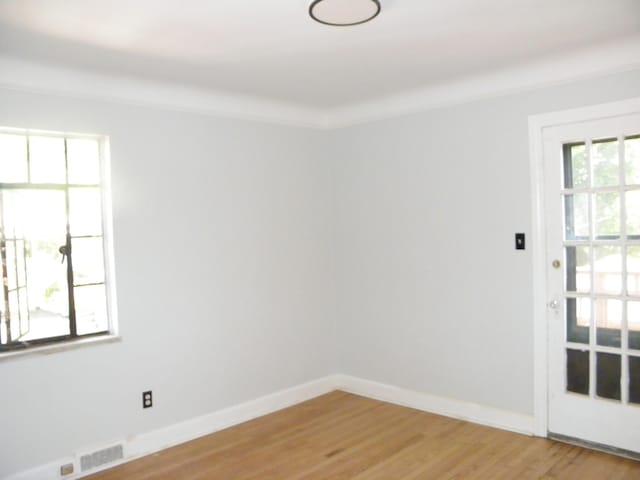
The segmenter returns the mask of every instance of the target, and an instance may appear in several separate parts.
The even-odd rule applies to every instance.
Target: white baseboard
[[[237,405],[161,429],[133,437],[128,443],[128,455],[135,458],[145,455],[152,451],[158,451],[247,421],[308,400],[335,390],[336,381],[334,376],[328,376],[320,379],[286,389]]]
[[[528,435],[533,435],[534,429],[534,416],[527,415],[469,402],[432,395],[346,375],[334,375],[337,384],[335,388],[359,395],[392,403],[432,413]]]
[[[84,448],[74,456],[63,458],[10,476],[5,480],[74,480],[101,470],[97,468],[83,474],[79,472],[81,454],[116,444],[122,444],[124,448],[124,459],[107,465],[103,469],[109,468],[164,449],[285,408],[335,390],[341,390],[363,396],[463,420],[525,434],[533,435],[534,417],[495,408],[423,393],[346,375],[330,375],[320,379],[280,391],[199,417],[146,433],[131,437],[127,440],[116,440],[92,450]],[[60,466],[72,462],[76,473],[60,477]]]
[[[80,473],[80,452],[73,457],[64,458],[9,476],[4,480],[74,480],[164,449],[232,426],[282,409],[324,394],[334,390],[337,383],[335,376],[331,375],[323,378],[280,391],[199,417],[146,433],[131,437],[127,440],[117,439],[96,449],[116,444],[124,444],[124,459],[84,473]],[[76,473],[62,477],[60,473],[60,466],[72,462]],[[86,453],[89,449],[83,448],[81,453]]]

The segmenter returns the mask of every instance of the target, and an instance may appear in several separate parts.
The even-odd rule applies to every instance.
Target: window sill
[[[59,352],[71,350],[101,344],[121,342],[122,337],[115,334],[110,334],[96,337],[85,338],[68,341],[47,345],[30,347],[22,350],[18,350],[0,353],[0,362],[31,356],[47,355]]]

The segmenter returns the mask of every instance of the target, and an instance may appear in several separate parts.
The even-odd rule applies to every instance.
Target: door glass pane
[[[640,301],[628,301],[627,306],[628,339],[628,348],[640,350]]]
[[[594,300],[596,325],[597,327],[597,345],[619,347],[621,344],[621,337],[622,301],[617,299],[605,299],[599,298]]]
[[[588,194],[574,194],[564,196],[565,206],[565,237],[567,240],[588,239],[590,235],[590,231]]]
[[[570,292],[589,292],[591,289],[591,259],[590,255],[591,249],[587,246],[568,246],[566,250],[566,290]]]
[[[588,297],[580,297],[576,298],[566,298],[567,330],[567,341],[577,343],[589,343],[589,328],[591,321],[591,299]]]
[[[93,139],[67,139],[68,180],[70,184],[98,184],[100,180],[99,149],[99,144],[97,140]]]
[[[32,136],[29,139],[29,156],[31,179],[32,183],[45,183],[62,184],[66,182],[65,144],[62,138]]]
[[[73,236],[102,235],[101,197],[99,188],[71,188],[69,191],[69,216],[71,235]]]
[[[594,178],[593,183],[594,187],[611,186],[618,185],[620,172],[619,167],[619,158],[618,143],[617,139],[610,139],[601,141],[593,142],[591,153],[591,160],[593,168],[593,174]]]
[[[626,227],[628,235],[640,235],[640,190],[625,192],[626,212]]]
[[[0,183],[26,183],[28,179],[27,174],[27,148],[26,137],[18,135],[0,134]]]
[[[624,145],[625,153],[625,169],[626,183],[629,185],[635,185],[640,184],[640,137],[632,137],[625,139]]]
[[[102,237],[96,237],[94,238],[78,238],[72,239],[72,262],[74,274],[74,283],[76,286],[86,284],[104,282],[104,268],[102,244]]]
[[[620,195],[616,192],[603,192],[593,194],[594,210],[595,236],[600,239],[615,238],[620,237]]]
[[[616,354],[597,352],[597,363],[596,371],[597,383],[596,392],[599,397],[611,399],[620,400],[621,396],[620,382],[621,370],[621,356]]]
[[[66,244],[66,207],[64,191],[4,190],[1,194],[4,231],[21,231],[24,239],[19,242],[20,248],[14,248],[13,252],[16,256],[7,277],[12,276],[18,280],[26,280],[26,286],[16,295],[9,294],[9,315],[22,321],[22,330],[25,330],[24,318],[20,319],[20,311],[23,317],[28,314],[29,331],[21,337],[17,333],[20,329],[12,323],[12,340],[26,341],[40,338],[60,336],[69,334],[68,306],[66,266],[59,251],[60,246]],[[28,311],[20,304],[23,298],[28,305]],[[19,273],[26,265],[26,272]]]
[[[566,145],[565,159],[564,182],[565,188],[584,188],[589,186],[589,168],[586,156],[586,147],[584,143],[579,144]]]
[[[567,363],[566,367],[567,379],[567,391],[577,393],[588,395],[589,391],[589,352],[577,350],[567,349]]]
[[[640,357],[629,357],[629,402],[640,404]]]
[[[616,246],[598,246],[593,248],[594,254],[594,291],[598,293],[618,294],[622,294],[622,261],[621,248]]]
[[[640,246],[628,246],[627,249],[626,265],[627,273],[627,291],[629,295],[636,295],[640,296]]]
[[[79,335],[108,331],[108,326],[106,304],[106,294],[104,285],[95,285],[93,286],[74,287],[75,297],[75,305],[77,329]]]

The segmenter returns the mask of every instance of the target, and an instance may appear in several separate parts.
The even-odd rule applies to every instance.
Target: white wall
[[[334,361],[333,298],[328,298],[331,274],[329,217],[329,164],[320,158],[322,135],[317,131],[226,120],[146,108],[0,90],[0,125],[52,130],[109,134],[111,138],[115,257],[122,342],[0,362],[0,476],[65,457],[85,448],[147,432],[333,373],[337,369]],[[142,411],[141,391],[149,389],[154,391],[154,408]]]
[[[331,132],[331,147],[334,153],[334,179],[337,199],[336,222],[339,362],[340,372],[413,390],[531,415],[533,411],[533,339],[531,250],[514,250],[514,232],[530,233],[531,215],[528,128],[528,115],[621,99],[640,95],[640,71],[636,71],[522,94],[506,96]]]

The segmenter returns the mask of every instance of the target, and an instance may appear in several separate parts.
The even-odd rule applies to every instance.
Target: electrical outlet
[[[143,405],[143,409],[149,408],[153,406],[152,393],[152,391],[146,391],[142,393]]]
[[[67,463],[69,464],[65,464],[60,467],[60,475],[63,476],[69,475],[74,473],[74,467],[73,463]]]

